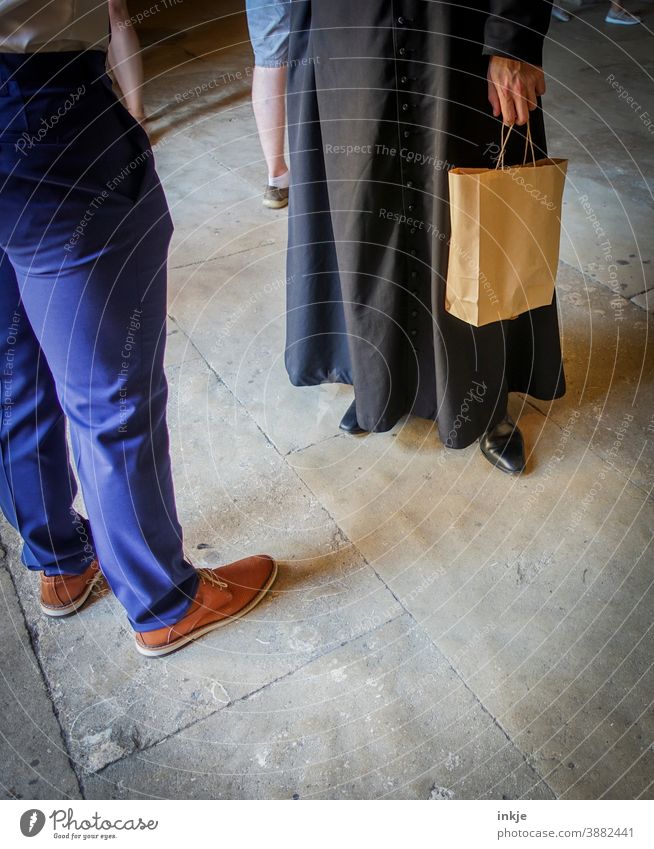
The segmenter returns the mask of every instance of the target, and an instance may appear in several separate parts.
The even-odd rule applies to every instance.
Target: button
[[[414,204],[409,204],[407,208],[409,212],[413,212],[415,209],[415,208]]]
[[[414,257],[416,256],[416,251],[417,250],[413,249],[410,251],[410,255]]]
[[[405,56],[406,54],[406,49],[402,47],[403,48],[399,48],[398,53],[401,56]]]
[[[410,334],[415,337],[417,335],[417,331],[415,328],[410,330]]]
[[[410,233],[411,234],[415,234],[416,232],[416,228],[411,228]]]
[[[408,79],[406,76],[402,76],[400,79],[401,84],[405,85],[408,83]]]
[[[408,182],[407,180],[406,187],[409,189],[413,188],[414,185],[412,181],[410,179]]]
[[[418,275],[416,271],[412,271],[410,272],[410,276],[412,279],[416,279]],[[415,290],[412,290],[414,294],[416,294]]]
[[[404,130],[403,132],[403,136],[404,138],[408,138],[410,137],[412,133],[409,131],[408,130]]]
[[[401,26],[405,25],[406,21],[404,17],[403,16],[399,16],[397,20],[398,24]]]
[[[418,290],[416,289],[411,289],[410,291],[412,295],[417,296],[418,294]]]
[[[408,111],[410,107],[409,104],[404,103],[401,108],[404,112]]]
[[[410,314],[411,314],[411,317],[415,318],[416,316],[417,318],[418,314],[417,310],[412,310]]]

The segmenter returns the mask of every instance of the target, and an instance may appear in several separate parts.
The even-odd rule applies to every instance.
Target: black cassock
[[[448,168],[454,166],[493,166],[501,127],[487,100],[488,55],[498,54],[540,64],[552,4],[538,0],[461,0],[449,3],[426,0],[293,0],[288,105],[292,181],[289,220],[286,365],[292,384],[303,386],[335,381],[354,385],[359,425],[370,431],[387,431],[406,413],[437,420],[441,438],[448,447],[464,448],[505,415],[508,391],[520,391],[544,400],[559,397],[565,392],[556,302],[513,319],[475,328],[448,314],[443,308],[449,237]],[[537,156],[546,155],[543,117],[540,108],[530,116]],[[506,164],[523,161],[524,137],[517,129],[511,135]]]

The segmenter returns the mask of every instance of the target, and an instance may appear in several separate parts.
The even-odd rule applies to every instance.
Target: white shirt
[[[108,5],[106,0],[0,0],[0,53],[30,53],[38,51],[56,52],[67,51],[81,51],[89,49],[106,50],[109,30]]]

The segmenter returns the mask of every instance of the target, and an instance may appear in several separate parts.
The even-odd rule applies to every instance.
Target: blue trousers
[[[48,575],[83,572],[95,556],[135,630],[146,631],[176,622],[185,614],[197,589],[197,575],[183,555],[182,534],[175,508],[166,419],[167,386],[163,366],[166,325],[166,264],[172,224],[146,133],[114,97],[105,70],[104,53],[92,51],[84,53],[0,54],[0,507],[24,540],[23,563]],[[67,447],[66,422],[88,518],[80,516],[73,507],[76,484]]]

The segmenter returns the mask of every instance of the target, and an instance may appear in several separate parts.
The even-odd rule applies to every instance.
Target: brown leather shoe
[[[196,639],[245,615],[261,601],[272,585],[277,575],[277,565],[268,555],[258,555],[242,559],[217,569],[198,569],[199,581],[198,591],[187,614],[177,624],[146,632],[136,632],[135,637],[136,647],[141,654],[148,656],[159,656],[168,654]]]
[[[97,560],[94,560],[86,570],[80,575],[57,575],[49,577],[41,572],[40,597],[41,612],[52,617],[62,617],[73,613],[80,609],[91,593],[93,588],[103,577]]]

